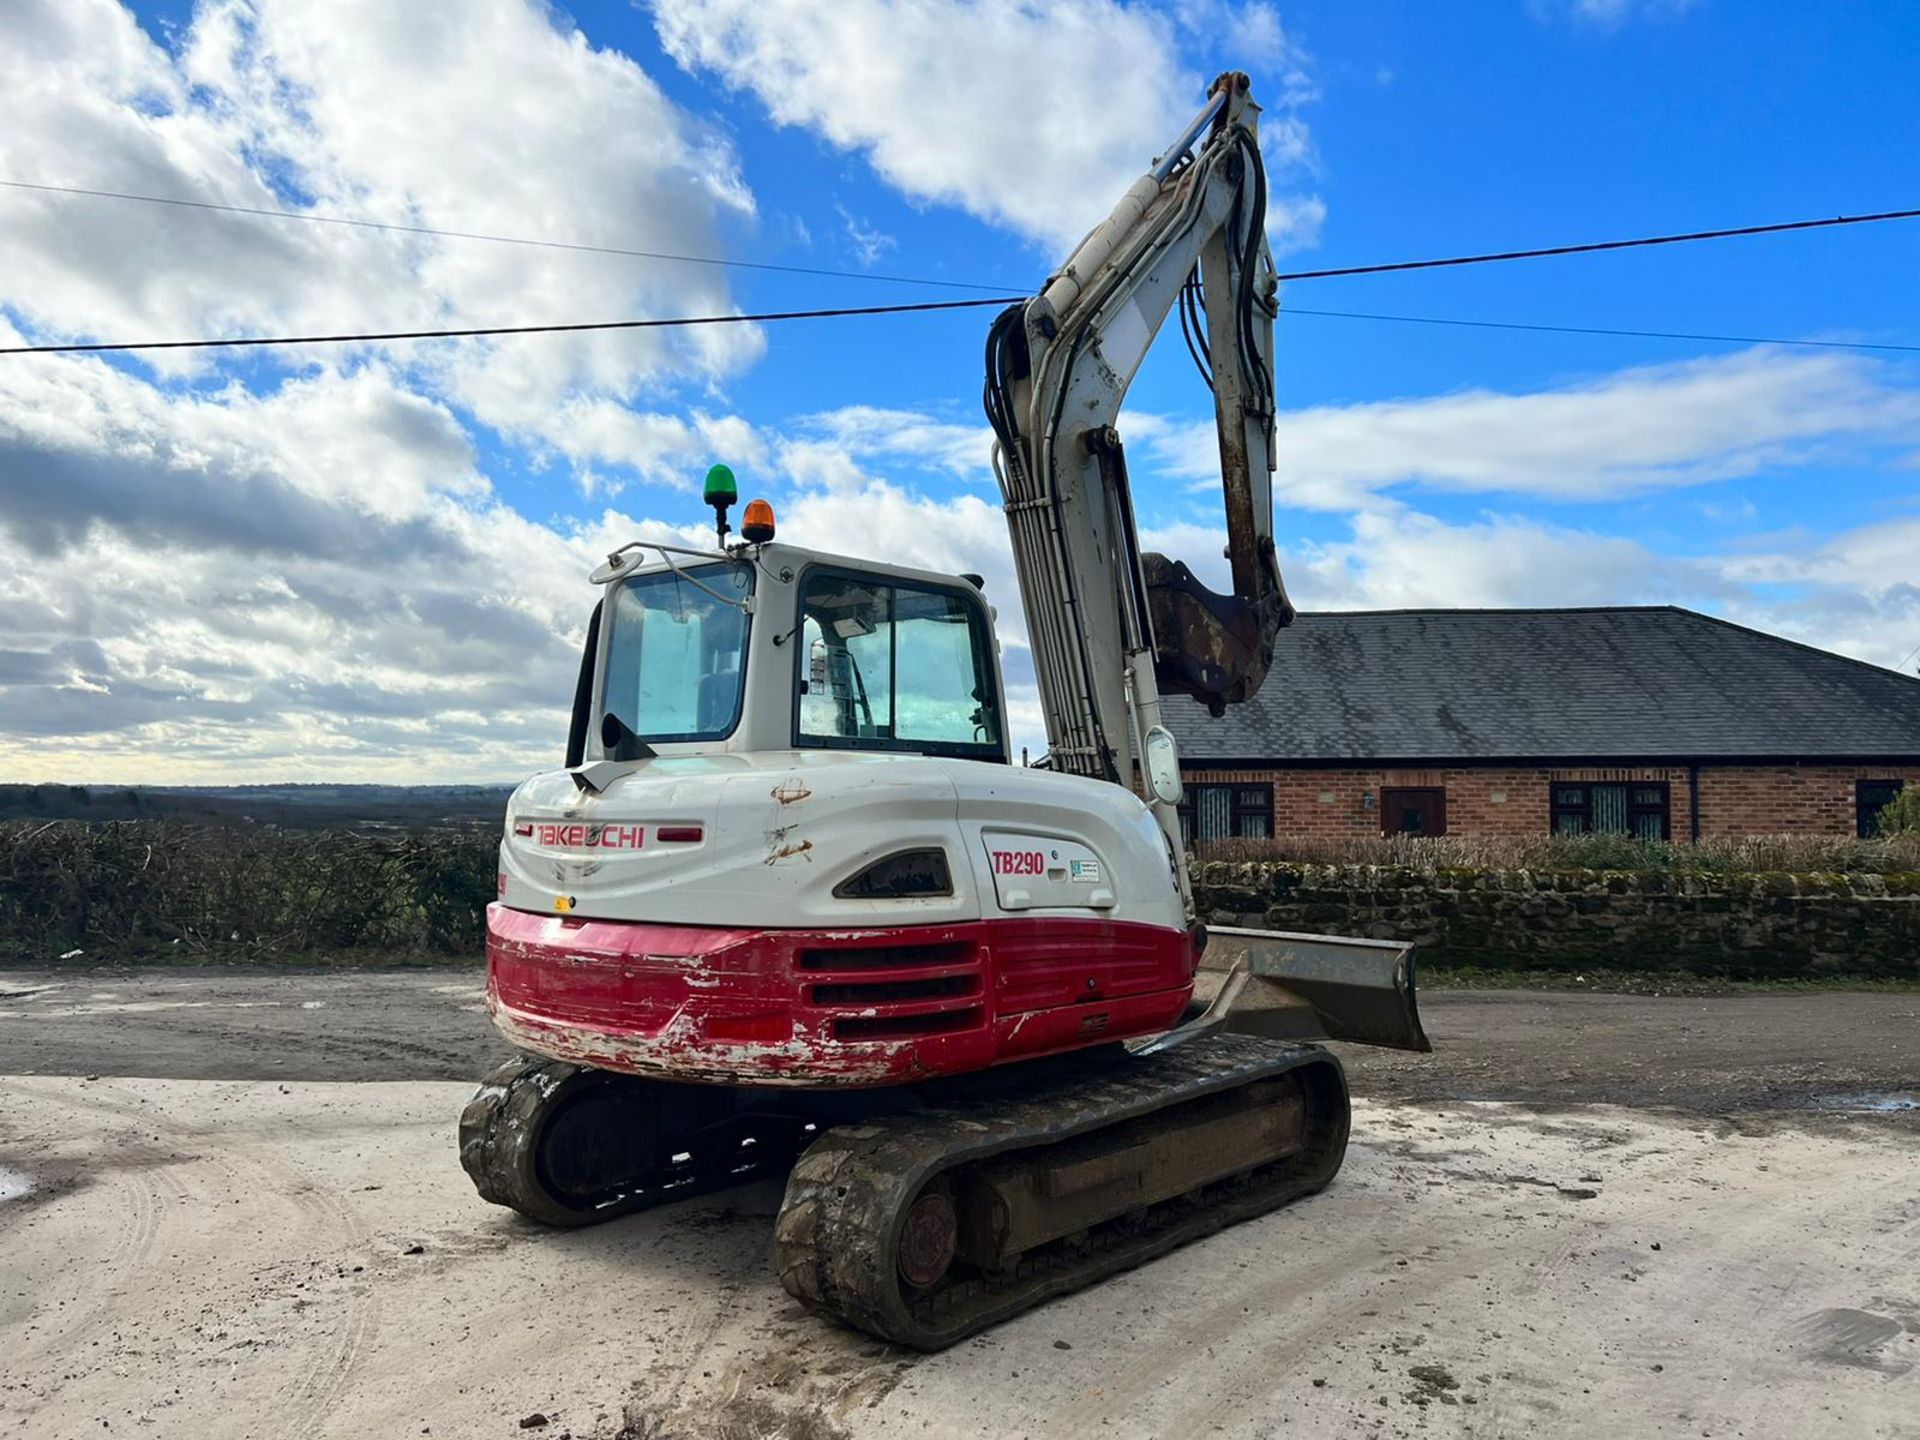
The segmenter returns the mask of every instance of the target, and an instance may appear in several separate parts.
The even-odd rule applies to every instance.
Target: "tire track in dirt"
[[[230,1127],[185,1123],[148,1103],[116,1099],[106,1091],[61,1094],[62,1103],[139,1126],[144,1143],[200,1152],[159,1163],[155,1170],[188,1163],[214,1166],[224,1181],[210,1187],[221,1201],[245,1206],[261,1197],[286,1202],[299,1218],[292,1233],[281,1240],[281,1247],[304,1240],[340,1261],[361,1252],[368,1232],[351,1203],[331,1192],[297,1164],[264,1153]],[[364,1281],[335,1287],[341,1302],[338,1317],[325,1323],[331,1333],[301,1364],[286,1390],[289,1409],[280,1419],[281,1433],[304,1440],[321,1432],[327,1419],[351,1385],[377,1327],[377,1299]],[[115,1245],[113,1273],[132,1275],[147,1266],[161,1229],[149,1167],[141,1166],[121,1174],[137,1218],[125,1243]],[[109,1321],[124,1290],[116,1286],[104,1293],[82,1329],[62,1334],[60,1348],[68,1350]],[[14,1083],[6,1087],[18,1094],[36,1095],[38,1087]],[[182,1240],[198,1239],[197,1227],[188,1225]],[[189,1193],[176,1208],[200,1203]],[[237,1306],[233,1319],[244,1319],[249,1308]]]
[[[737,1212],[728,1204],[723,1225],[694,1211],[675,1218],[672,1228],[714,1235],[716,1250],[740,1243],[738,1254],[714,1256],[727,1267],[710,1312],[673,1342],[672,1354],[658,1357],[624,1408],[625,1434],[657,1440],[691,1440],[706,1436],[752,1437],[756,1440],[841,1440],[850,1415],[893,1390],[916,1359],[869,1337],[833,1327],[800,1309],[780,1288],[768,1255],[774,1215],[772,1207]]]
[[[1229,1345],[1248,1328],[1248,1314],[1290,1313],[1297,1321],[1280,1343],[1267,1345],[1233,1368],[1215,1394],[1184,1411],[1183,1433],[1210,1434],[1247,1410],[1251,1401],[1297,1379],[1328,1345],[1330,1337],[1361,1335],[1372,1317],[1393,1306],[1391,1287],[1398,1283],[1417,1284],[1423,1297],[1447,1295],[1463,1286],[1477,1284],[1486,1267],[1486,1256],[1454,1247],[1427,1247],[1417,1267],[1402,1268],[1356,1223],[1350,1244],[1300,1263],[1292,1259],[1272,1278],[1225,1290],[1206,1311],[1182,1311],[1177,1349],[1160,1338],[1126,1350],[1123,1364],[1102,1368],[1100,1390],[1058,1413],[1054,1422],[1064,1435],[1112,1436],[1116,1417],[1142,1414],[1159,1391],[1181,1386],[1191,1395],[1195,1357],[1213,1346]],[[1249,1248],[1282,1244],[1289,1206],[1259,1224],[1274,1222],[1266,1235],[1246,1236],[1243,1227],[1201,1243],[1227,1253],[1235,1244]],[[1328,1300],[1350,1284],[1356,1272],[1367,1272],[1379,1283],[1340,1299]],[[1341,1203],[1338,1181],[1314,1201],[1329,1207]]]
[[[109,1248],[84,1269],[85,1307],[67,1324],[46,1327],[39,1336],[26,1338],[15,1359],[37,1359],[56,1347],[69,1352],[88,1340],[111,1321],[124,1292],[123,1281],[149,1260],[159,1226],[155,1189],[150,1169],[154,1163],[167,1163],[146,1147],[144,1136],[128,1132],[111,1136],[116,1163],[110,1178],[116,1210],[126,1218],[108,1227]],[[37,1193],[28,1197],[36,1209],[52,1209],[69,1191],[94,1185],[93,1179],[76,1169],[73,1162],[56,1154],[39,1166]],[[0,1087],[32,1102],[41,1098],[18,1086],[0,1081]],[[32,1162],[22,1162],[33,1173]]]

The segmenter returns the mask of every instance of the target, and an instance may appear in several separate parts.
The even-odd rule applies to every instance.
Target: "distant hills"
[[[376,827],[501,823],[512,787],[472,785],[278,784],[231,786],[79,786],[43,785],[0,785],[0,820],[172,820],[203,824],[272,825],[289,828]]]

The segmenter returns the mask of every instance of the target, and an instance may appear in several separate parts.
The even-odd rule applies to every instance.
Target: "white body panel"
[[[1185,919],[1167,848],[1149,809],[1132,793],[1101,781],[1006,765],[922,756],[788,748],[759,754],[666,755],[637,763],[598,794],[580,791],[567,770],[545,772],[524,783],[511,799],[502,847],[500,899],[517,909],[608,920],[768,929],[936,924],[1020,915],[1077,915],[1182,928]],[[836,898],[834,888],[890,853],[920,848],[944,849],[954,881],[951,896],[874,899]],[[1059,875],[994,873],[994,854],[1048,853]],[[666,843],[657,839],[661,827],[702,829],[698,843]]]

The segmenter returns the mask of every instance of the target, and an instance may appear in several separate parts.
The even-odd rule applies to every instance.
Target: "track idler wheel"
[[[659,1203],[737,1184],[759,1175],[785,1171],[813,1136],[813,1126],[787,1109],[759,1109],[763,1097],[722,1087],[657,1081],[522,1053],[491,1073],[462,1112],[459,1131],[461,1161],[483,1198],[551,1226],[574,1227],[598,1223]]]
[[[958,1220],[948,1183],[943,1179],[936,1179],[925,1187],[907,1209],[896,1244],[896,1265],[902,1279],[916,1291],[931,1291],[946,1275],[958,1251]]]
[[[602,1222],[650,1202],[646,1182],[654,1175],[660,1137],[659,1108],[646,1081],[531,1055],[518,1055],[491,1073],[464,1109],[459,1126],[461,1162],[483,1198],[551,1226],[574,1227]]]

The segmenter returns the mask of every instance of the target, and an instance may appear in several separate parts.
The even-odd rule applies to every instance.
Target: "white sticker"
[[[1074,860],[1070,862],[1070,876],[1073,883],[1098,884],[1101,879],[1101,871],[1098,862]]]

